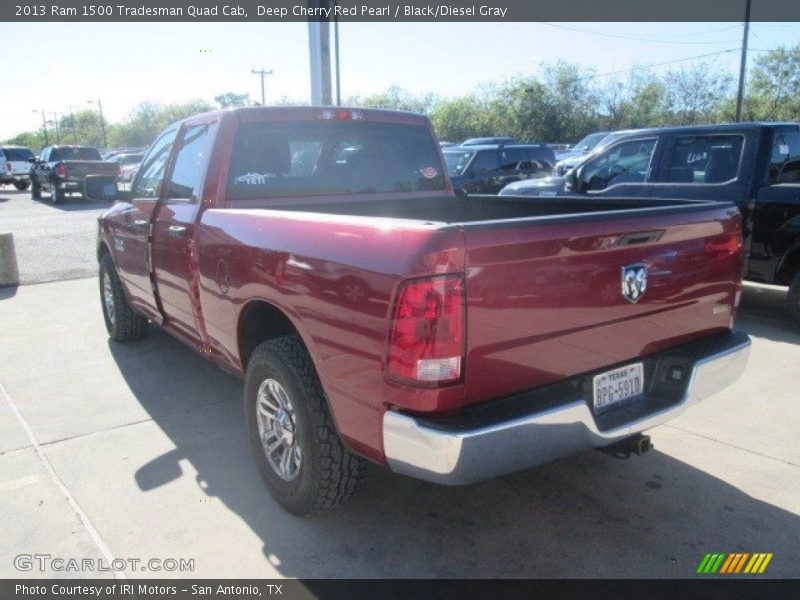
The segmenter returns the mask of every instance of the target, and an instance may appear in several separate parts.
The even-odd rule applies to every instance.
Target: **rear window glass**
[[[1,153],[5,155],[6,160],[11,161],[26,161],[34,155],[31,150],[27,148],[3,148]]]
[[[800,182],[800,132],[782,131],[776,131],[774,135],[769,173],[769,184],[795,183]]]
[[[82,160],[93,161],[100,161],[101,159],[100,155],[97,149],[92,147],[60,147],[58,148],[53,148],[50,157],[50,161]]]
[[[743,143],[743,137],[739,135],[710,135],[677,137],[670,158],[666,181],[674,183],[698,184],[721,183],[735,179],[738,173]]]
[[[303,121],[247,124],[239,128],[236,138],[229,171],[227,194],[230,199],[241,199],[283,196],[309,196],[333,194],[357,194],[441,190],[445,186],[437,147],[427,127],[351,121]]]

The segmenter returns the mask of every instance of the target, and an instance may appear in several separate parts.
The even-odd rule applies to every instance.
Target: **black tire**
[[[790,312],[798,324],[800,324],[800,272],[798,272],[793,279],[789,288],[788,299],[790,308]]]
[[[141,339],[147,333],[148,320],[132,310],[125,297],[124,292],[112,259],[110,255],[106,253],[100,259],[99,279],[101,306],[106,327],[109,335],[116,342],[129,342]],[[106,277],[109,285],[111,303],[113,307],[113,314],[109,314],[109,308],[106,303],[105,287],[106,283]]]
[[[51,191],[50,189],[51,196],[51,200],[54,205],[59,205],[64,203],[66,196],[64,191],[58,188],[54,181],[51,185]]]
[[[357,490],[364,473],[364,459],[353,454],[342,443],[328,410],[326,400],[310,356],[301,341],[296,336],[285,336],[262,343],[253,352],[247,366],[245,382],[245,411],[250,442],[261,476],[272,497],[289,512],[298,516],[329,510],[343,503]],[[293,479],[285,480],[268,461],[259,430],[258,401],[259,388],[269,380],[277,381],[290,399],[293,411],[290,421],[294,439],[301,452],[300,463]]]
[[[35,200],[41,199],[41,186],[36,180],[32,180],[31,189],[31,195],[32,199],[37,199]]]
[[[27,190],[30,184],[28,181],[16,181],[18,182],[14,182],[14,184],[15,188],[19,191],[23,191]]]

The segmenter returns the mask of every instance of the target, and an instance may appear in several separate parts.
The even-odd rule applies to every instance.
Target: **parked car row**
[[[464,484],[529,467],[594,446],[616,454],[644,453],[650,444],[643,431],[668,420],[737,380],[747,363],[750,339],[732,328],[741,293],[742,217],[733,202],[586,193],[568,198],[455,194],[452,183],[480,162],[502,177],[502,166],[518,172],[520,163],[539,161],[548,147],[514,144],[479,144],[440,149],[426,117],[378,109],[260,108],[229,109],[195,116],[165,128],[147,152],[131,186],[99,220],[97,246],[102,314],[111,339],[129,343],[144,336],[151,320],[211,361],[243,378],[247,437],[266,487],[280,504],[294,514],[323,511],[342,503],[357,489],[367,459],[402,474],[444,484]],[[644,136],[619,164],[636,176],[649,168],[641,156],[653,152],[652,136]],[[363,292],[340,293],[347,282],[363,282]],[[605,160],[600,177],[623,176]],[[688,143],[692,156],[703,149]]]
[[[504,187],[510,183],[537,177],[545,177],[551,172],[555,161],[555,156],[551,148],[543,144],[513,144],[505,145],[500,143],[472,144],[465,144],[443,148],[443,153],[451,182],[457,192],[469,194],[496,194]]]

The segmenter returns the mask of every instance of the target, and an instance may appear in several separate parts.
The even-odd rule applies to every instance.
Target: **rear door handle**
[[[173,225],[168,228],[169,234],[174,237],[185,237],[187,230],[186,226]]]

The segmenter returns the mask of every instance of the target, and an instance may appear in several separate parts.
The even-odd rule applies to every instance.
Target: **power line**
[[[541,25],[604,37],[634,40],[646,42],[685,45],[712,44],[729,43],[729,40],[707,41],[689,41],[669,40],[612,33],[549,22],[540,22],[536,25]],[[714,31],[720,31],[734,28],[738,28],[738,24],[718,29],[704,32],[690,32],[683,34],[677,34],[682,36],[697,35]]]

